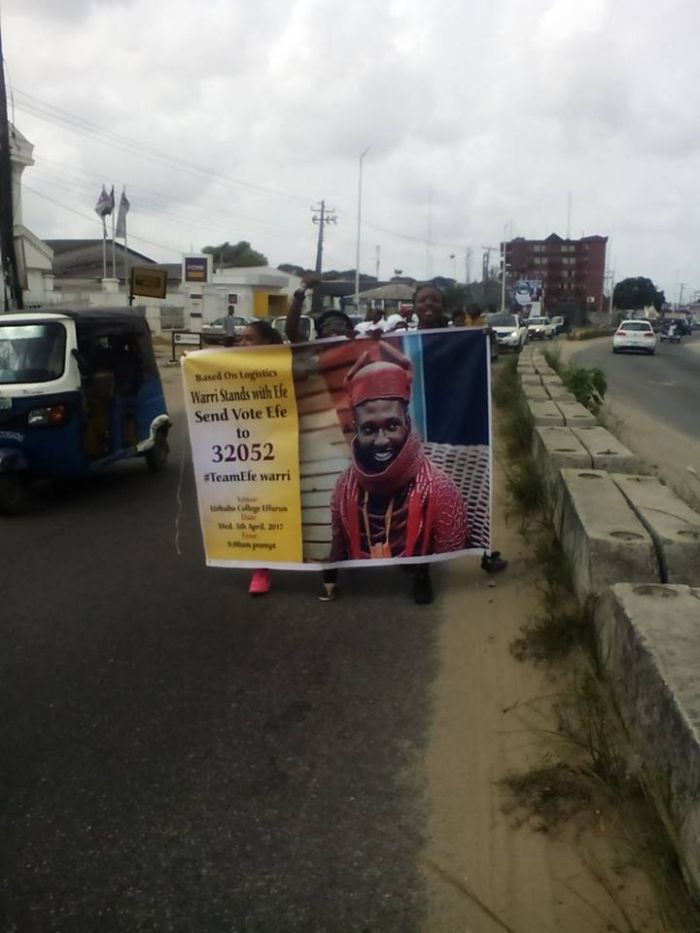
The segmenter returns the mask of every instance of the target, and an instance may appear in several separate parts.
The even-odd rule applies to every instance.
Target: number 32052
[[[274,446],[271,442],[256,443],[249,444],[245,443],[236,444],[212,445],[212,463],[233,462],[257,462],[274,460]]]

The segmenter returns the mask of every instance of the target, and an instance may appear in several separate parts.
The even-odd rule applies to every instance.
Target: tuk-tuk
[[[103,468],[115,461],[142,456],[151,472],[160,472],[166,465],[169,448],[167,438],[170,424],[147,322],[134,311],[92,308],[83,310],[35,311],[0,315],[0,512],[13,515],[21,510],[32,479],[82,476]]]

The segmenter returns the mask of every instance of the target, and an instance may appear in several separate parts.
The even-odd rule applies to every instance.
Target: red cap
[[[395,398],[410,401],[412,378],[412,366],[411,361],[389,344],[382,341],[377,341],[361,355],[346,377],[346,381],[351,407],[355,407],[368,401],[381,398]]]

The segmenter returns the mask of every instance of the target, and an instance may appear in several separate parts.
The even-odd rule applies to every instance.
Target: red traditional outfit
[[[469,530],[465,505],[453,481],[427,458],[419,438],[410,432],[399,453],[383,471],[371,472],[364,468],[358,455],[357,438],[353,442],[353,462],[338,479],[331,500],[332,534],[331,560],[424,556],[467,548]],[[410,361],[392,347],[380,342],[375,346],[381,349],[365,353],[348,374],[347,385],[352,408],[375,399],[400,399],[408,404],[412,377]],[[385,358],[376,361],[377,353]]]

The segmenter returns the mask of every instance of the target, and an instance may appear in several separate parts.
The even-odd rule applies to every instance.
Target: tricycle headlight
[[[29,412],[27,420],[29,426],[36,426],[57,425],[61,424],[65,421],[66,413],[66,409],[64,405],[60,404],[58,405],[50,406],[34,409]]]

